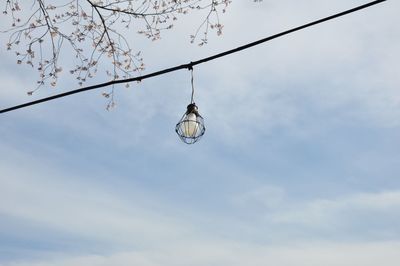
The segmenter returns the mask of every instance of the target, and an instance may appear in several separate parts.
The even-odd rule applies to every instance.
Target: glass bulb
[[[185,120],[181,125],[181,130],[184,136],[189,138],[194,137],[195,137],[198,129],[197,116],[193,113],[189,113],[188,115],[187,113]]]

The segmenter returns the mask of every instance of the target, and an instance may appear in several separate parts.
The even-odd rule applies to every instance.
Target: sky
[[[174,130],[190,99],[190,73],[184,70],[150,79],[128,87],[116,87],[116,109],[105,111],[106,101],[101,95],[106,89],[84,93],[0,115],[0,266],[112,266],[116,265],[161,266],[234,266],[239,265],[310,266],[315,265],[338,266],[373,265],[398,266],[400,259],[400,107],[400,37],[398,12],[400,1],[390,0],[372,8],[284,37],[228,57],[195,67],[196,102],[205,121],[206,134],[197,144],[187,145],[181,142]],[[360,0],[325,0],[275,1],[265,0],[259,4],[249,1],[234,1],[222,18],[224,31],[222,36],[210,35],[209,43],[202,47],[190,43],[189,38],[199,21],[196,15],[183,17],[171,31],[164,32],[160,41],[152,42],[136,34],[129,37],[135,47],[141,50],[146,64],[146,73],[196,60],[365,3]],[[36,80],[36,73],[29,67],[17,65],[13,54],[6,51],[5,44],[1,50],[0,76],[1,80],[0,104],[2,108],[77,88],[76,82],[67,74],[62,77],[57,88],[43,88],[32,96],[25,94]],[[106,76],[98,76],[92,83],[108,80]]]

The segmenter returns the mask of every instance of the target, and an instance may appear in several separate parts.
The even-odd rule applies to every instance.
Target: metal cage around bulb
[[[198,112],[197,106],[193,102],[187,106],[187,110],[180,120],[177,124],[175,130],[178,135],[183,142],[187,144],[193,144],[199,140],[203,136],[205,132],[204,120],[202,116]]]

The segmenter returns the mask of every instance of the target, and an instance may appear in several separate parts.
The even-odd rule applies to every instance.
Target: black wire
[[[139,81],[183,69],[192,69],[196,65],[200,64],[244,50],[252,47],[289,34],[327,21],[335,19],[381,3],[388,0],[377,0],[368,3],[318,20],[291,29],[247,44],[218,54],[185,64],[169,68],[138,77],[116,80],[111,81],[90,86],[55,95],[37,100],[26,103],[1,110],[0,113],[4,113],[41,103],[75,94],[108,86],[118,84]]]
[[[189,69],[191,73],[191,85],[192,89],[191,98],[191,102],[189,103],[193,104],[194,102],[194,95],[195,91],[194,84],[194,80],[193,69],[192,67]]]

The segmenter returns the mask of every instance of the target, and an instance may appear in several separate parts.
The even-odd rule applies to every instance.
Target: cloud
[[[398,251],[400,247],[400,243],[396,242],[383,242],[340,244],[318,243],[306,243],[294,245],[271,247],[247,245],[231,243],[207,243],[194,245],[190,244],[183,246],[177,246],[173,243],[156,252],[145,252],[147,251],[117,253],[108,256],[94,255],[71,257],[59,257],[49,260],[33,262],[19,262],[0,264],[2,266],[65,266],[69,265],[82,266],[134,265],[147,266],[177,266],[182,265],[198,266],[205,265],[232,266],[247,265],[262,266],[266,265],[287,266],[308,266],[313,265],[342,266],[352,266],[356,265],[371,266],[379,265],[396,266],[400,258]]]
[[[112,186],[100,182],[101,177],[100,172],[93,173],[100,180],[98,184],[91,182],[94,180],[89,176],[76,176],[70,171],[61,173],[60,169],[53,166],[50,158],[38,160],[14,151],[8,153],[10,159],[4,158],[0,163],[1,172],[0,179],[0,215],[6,218],[11,217],[25,224],[34,224],[39,229],[52,234],[66,235],[76,239],[95,242],[100,246],[119,248],[140,244],[145,246],[150,244],[154,241],[164,241],[171,238],[178,239],[189,233],[189,228],[181,224],[175,216],[169,214],[152,198],[144,195],[140,188],[133,183],[130,184],[130,195],[120,196],[111,191]],[[15,162],[16,158],[25,165],[22,169],[17,166]],[[53,238],[50,234],[48,238]]]
[[[294,207],[288,207],[288,210],[278,211],[269,217],[276,223],[285,223],[300,224],[310,226],[318,226],[328,227],[335,224],[354,222],[354,219],[359,218],[362,213],[366,214],[370,217],[376,216],[384,213],[386,215],[390,217],[397,216],[400,210],[400,191],[385,191],[387,192],[373,193],[359,193],[345,197],[334,199],[316,199],[302,204],[290,203]],[[383,224],[388,218],[381,217]]]
[[[232,198],[232,203],[235,207],[233,211],[242,214],[237,216],[236,224],[241,227],[247,238],[266,243],[294,243],[301,242],[307,239],[312,240],[349,241],[390,241],[399,239],[400,231],[396,225],[396,221],[400,218],[400,190],[390,190],[379,192],[356,192],[338,195],[334,197],[317,197],[310,194],[306,196],[293,195],[282,188],[266,186],[243,192]]]

